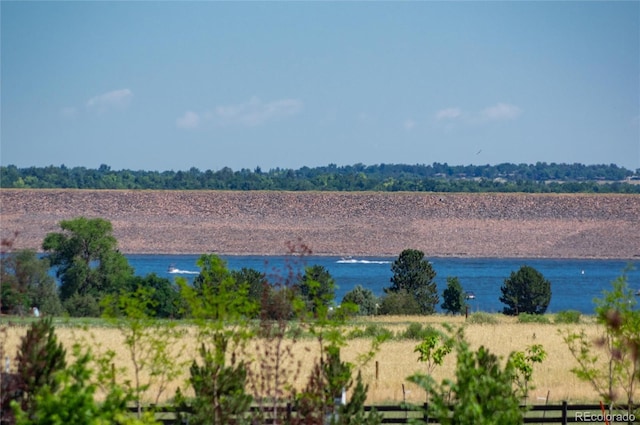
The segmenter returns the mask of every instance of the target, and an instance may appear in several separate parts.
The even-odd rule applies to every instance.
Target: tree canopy
[[[528,266],[523,266],[516,272],[512,272],[509,278],[504,281],[504,285],[501,288],[501,294],[500,301],[505,304],[503,312],[508,315],[519,315],[520,313],[537,314],[544,314],[549,304],[551,297],[551,284],[542,274],[532,267]]]
[[[60,281],[60,297],[72,316],[75,311],[83,310],[83,315],[93,311],[101,294],[115,292],[122,288],[133,275],[133,270],[125,256],[117,250],[117,241],[112,234],[112,226],[109,221],[99,218],[89,219],[82,216],[74,219],[61,221],[60,226],[63,231],[50,233],[46,235],[42,245],[52,266],[57,267],[56,274]],[[79,305],[90,306],[89,311]]]
[[[342,304],[351,303],[355,304],[358,308],[357,314],[363,316],[376,314],[379,307],[378,300],[372,290],[368,288],[365,288],[361,285],[356,285],[353,289],[345,294],[342,300]]]
[[[303,167],[297,170],[276,168],[264,172],[259,166],[254,171],[247,169],[233,170],[227,166],[217,171],[211,170],[202,171],[194,167],[188,170],[173,171],[115,170],[104,164],[97,169],[81,167],[52,166],[19,168],[14,165],[0,167],[0,188],[66,188],[89,189],[226,190],[365,191],[490,192],[526,192],[567,193],[581,192],[628,193],[640,193],[640,185],[633,183],[640,178],[640,170],[632,171],[613,164],[586,165],[537,162],[536,164],[452,165],[445,163],[421,164],[386,164],[368,165],[360,164],[340,166],[333,164],[317,167]]]
[[[421,314],[433,314],[436,306],[439,300],[435,280],[436,274],[430,262],[424,258],[424,254],[422,251],[413,249],[405,249],[392,264],[391,268],[393,275],[390,280],[392,285],[384,290],[387,293],[398,293],[403,291],[412,296],[419,306]]]
[[[298,294],[305,303],[307,311],[316,312],[319,306],[328,307],[333,303],[335,292],[335,282],[329,271],[323,266],[319,265],[305,266],[305,273],[301,278],[297,286]]]
[[[58,315],[62,313],[62,308],[58,295],[55,280],[48,273],[50,266],[48,259],[39,257],[34,250],[25,249],[0,255],[0,279],[2,283],[1,294],[1,302],[2,313],[9,314],[25,314],[33,307],[38,308],[41,313],[48,315]]]
[[[447,287],[443,293],[444,303],[440,306],[447,312],[453,314],[460,314],[466,308],[465,294],[461,285],[457,277],[447,277]]]

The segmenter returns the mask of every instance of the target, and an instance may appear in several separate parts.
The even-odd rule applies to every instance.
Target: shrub
[[[428,335],[415,347],[414,352],[419,353],[418,362],[426,363],[427,369],[427,373],[431,376],[436,366],[441,366],[446,356],[452,351],[454,340],[431,328],[431,333]]]
[[[389,292],[381,298],[379,313],[382,315],[421,315],[421,307],[412,295],[403,290],[398,292]]]
[[[597,324],[604,325],[603,333],[595,342],[586,335],[585,331],[560,333],[579,366],[570,369],[579,379],[590,384],[605,403],[612,405],[626,403],[628,415],[633,412],[634,398],[637,393],[637,386],[640,370],[640,312],[637,308],[637,301],[633,290],[629,287],[626,272],[612,283],[612,290],[603,290],[603,297],[594,299]]]
[[[374,338],[383,336],[386,340],[393,337],[393,332],[386,328],[374,323],[375,324],[369,324],[363,329],[356,329],[352,330],[349,334],[349,338]]]
[[[68,298],[63,304],[70,316],[75,317],[100,317],[100,307],[98,302],[94,296],[90,294],[86,294],[82,295],[75,293]]]
[[[536,323],[549,324],[551,323],[548,317],[541,315],[525,313],[521,313],[518,317],[518,322],[521,323]]]
[[[369,386],[363,384],[361,374],[358,373],[354,388],[352,376],[353,365],[342,361],[340,357],[340,349],[335,346],[329,346],[326,351],[326,355],[315,364],[307,385],[303,391],[296,395],[295,400],[297,415],[289,423],[293,425],[321,425],[329,423],[333,425],[379,425],[384,417],[373,409],[367,413],[364,406]],[[353,388],[352,396],[346,404],[336,404],[336,400],[339,400],[343,391],[347,391]]]
[[[38,388],[36,395],[36,403],[31,412],[24,411],[18,403],[14,402],[12,406],[15,412],[17,425],[69,425],[73,424],[94,425],[112,424],[117,425],[159,425],[150,411],[137,419],[128,414],[128,406],[133,399],[132,394],[123,387],[115,383],[115,376],[101,369],[96,373],[92,364],[95,359],[89,351],[83,351],[77,343],[73,348],[74,361],[66,368],[55,373],[56,391],[50,385],[44,385]],[[96,395],[101,390],[105,390],[103,400],[98,403]]]
[[[515,370],[514,382],[517,388],[517,391],[526,404],[529,392],[531,390],[535,389],[534,385],[530,385],[533,373],[533,367],[534,363],[540,363],[548,356],[542,345],[538,344],[534,344],[534,345],[527,347],[526,351],[520,351],[512,352],[509,358],[509,361],[513,366]]]
[[[482,346],[476,351],[471,350],[460,330],[453,341],[453,347],[457,355],[455,380],[447,379],[439,383],[430,375],[417,373],[407,379],[426,390],[429,398],[428,414],[442,424],[509,425],[523,423],[523,413],[519,406],[518,397],[511,386],[517,375],[513,362],[507,361],[505,367],[501,367],[501,359]]]
[[[470,315],[467,320],[467,323],[474,324],[497,324],[498,322],[497,318],[492,315],[488,313],[482,312],[477,312]]]
[[[400,333],[400,338],[406,339],[417,340],[422,340],[429,336],[438,333],[433,327],[429,326],[424,327],[419,323],[409,323],[409,325],[401,335]]]
[[[581,312],[574,310],[568,310],[564,311],[561,311],[557,313],[554,320],[556,324],[575,324],[580,323],[581,317]]]
[[[357,285],[354,289],[345,294],[342,301],[342,304],[351,303],[358,305],[358,310],[357,314],[362,316],[369,315],[374,315],[377,313],[378,303],[378,299],[370,289],[362,287],[362,285]]]
[[[260,318],[264,321],[286,321],[292,319],[294,316],[294,309],[293,305],[294,293],[290,288],[284,287],[278,287],[265,284],[263,293],[260,302]]]
[[[202,424],[217,424],[240,423],[243,416],[249,409],[253,397],[245,392],[247,372],[244,362],[227,364],[226,354],[228,341],[222,336],[216,339],[215,347],[213,352],[202,345],[199,351],[203,364],[199,365],[195,360],[190,369],[191,375],[190,379],[195,395],[191,402],[192,416],[188,417],[188,422],[195,425]]]

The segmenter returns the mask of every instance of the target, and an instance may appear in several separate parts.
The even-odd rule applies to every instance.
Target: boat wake
[[[199,271],[195,271],[183,270],[175,268],[171,267],[173,268],[169,268],[168,273],[173,274],[197,274],[201,273]]]
[[[390,264],[391,262],[392,261],[380,260],[372,260],[360,259],[346,258],[342,258],[344,259],[337,260],[336,263],[345,264]]]

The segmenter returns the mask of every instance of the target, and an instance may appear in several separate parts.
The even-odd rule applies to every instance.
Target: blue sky
[[[595,164],[612,163],[634,170],[640,167],[640,2],[56,2],[1,2],[1,164],[21,167],[55,165],[97,167],[104,163],[115,169],[173,170],[234,168],[298,168],[304,166],[393,163],[426,164],[443,161],[452,165],[551,162]]]

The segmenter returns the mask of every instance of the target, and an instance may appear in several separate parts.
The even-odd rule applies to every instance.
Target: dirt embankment
[[[423,250],[427,256],[589,258],[640,258],[640,195],[567,195],[481,194],[288,192],[23,190],[0,190],[1,211],[0,234],[4,239],[17,231],[16,248],[39,248],[46,233],[59,231],[59,221],[80,216],[104,218],[112,222],[121,251],[128,253],[159,253],[286,254],[286,241],[302,240],[318,255],[395,255],[409,247]]]

